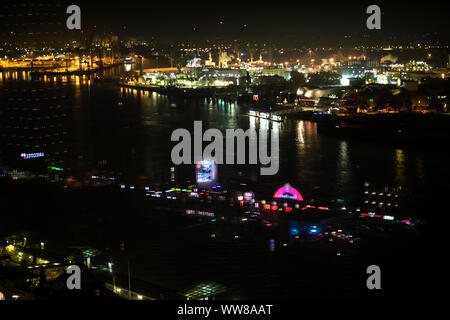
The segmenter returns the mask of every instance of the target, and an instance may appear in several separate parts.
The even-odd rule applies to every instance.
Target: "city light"
[[[154,302],[142,304],[149,316],[162,307],[163,318],[195,319],[233,316],[270,318],[291,308],[292,319],[300,318],[307,308],[322,314],[331,301],[352,308],[359,299],[377,307],[413,305],[415,311],[432,292],[429,274],[439,275],[433,259],[446,251],[432,250],[440,240],[434,224],[445,211],[429,209],[445,199],[450,137],[450,61],[447,30],[448,12],[436,4],[353,5],[346,3],[297,2],[268,5],[257,3],[134,2],[102,4],[91,0],[68,6],[48,0],[33,2],[18,0],[1,4],[0,61],[0,300],[10,300],[111,301],[129,300]],[[176,301],[171,311],[169,304],[155,300]],[[304,301],[319,301],[318,309]],[[117,303],[113,310],[129,305]]]
[[[273,198],[283,198],[295,200],[299,201],[303,201],[303,197],[301,195],[296,189],[292,187],[288,184],[286,184],[286,185],[278,189],[273,196]]]

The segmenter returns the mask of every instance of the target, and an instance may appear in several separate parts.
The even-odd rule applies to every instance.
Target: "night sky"
[[[81,1],[75,2],[81,6],[84,26],[94,24],[107,30],[118,31],[125,26],[130,34],[174,40],[201,40],[218,38],[229,39],[245,39],[279,41],[288,40],[292,37],[307,41],[316,41],[331,42],[348,34],[353,35],[368,33],[386,38],[393,35],[403,38],[437,32],[440,40],[448,40],[450,25],[448,17],[448,6],[441,1],[418,2],[414,1],[364,1],[351,4],[347,1],[268,1],[143,1],[130,0],[119,2],[103,1]],[[383,13],[381,31],[370,31],[366,29],[366,8],[371,4],[379,4]]]

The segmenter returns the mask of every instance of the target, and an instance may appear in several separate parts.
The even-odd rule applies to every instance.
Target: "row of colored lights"
[[[177,192],[183,192],[192,193],[192,189],[172,188],[171,189],[164,191],[164,192],[168,193],[176,191]],[[158,191],[150,190],[150,187],[145,187],[144,190],[148,192],[161,193],[162,193],[162,191]],[[126,189],[127,187],[126,185],[122,184],[120,186],[121,189]],[[130,191],[131,190],[135,190],[135,186],[129,186]],[[91,178],[98,178],[98,176],[94,176]],[[202,192],[201,194],[203,194]]]
[[[370,212],[371,213],[360,213],[360,217],[366,217],[377,218],[385,220],[394,221],[398,221],[405,224],[410,225],[411,225],[411,220],[407,219],[400,220],[396,220],[395,217],[387,215],[381,215]]]
[[[392,216],[388,215],[384,215],[376,214],[371,212],[369,213],[360,213],[359,215],[362,217],[366,217],[377,218],[390,221],[399,222],[409,225],[412,223],[410,219],[397,220]],[[293,206],[297,209],[305,210],[310,209],[315,209],[328,211],[331,210],[327,207],[321,206],[308,205],[301,207],[298,203]],[[263,209],[265,210],[278,211],[282,211],[282,209],[278,207],[277,202],[272,202],[272,205],[266,204],[264,200],[260,203],[264,205]],[[285,208],[284,212],[289,212],[293,210],[293,207],[288,207],[287,203],[282,204]],[[259,204],[257,201],[255,204],[255,208],[259,208]],[[242,201],[241,204],[242,206]]]
[[[405,224],[410,225],[412,220],[407,219],[399,220],[395,220],[394,216],[376,214],[372,212],[368,213],[359,213],[360,217],[366,217],[377,218],[390,221],[398,221]],[[281,207],[280,208],[275,200],[271,204],[267,204],[265,200],[260,201],[262,202],[255,202],[253,198],[252,201],[257,209],[260,209],[260,203],[263,205],[263,210],[276,211],[283,211]],[[176,188],[172,188],[164,192],[168,193],[173,192],[184,192],[189,193],[193,196],[203,195],[204,194],[209,195],[209,193],[199,192],[198,194],[190,189]],[[327,207],[321,206],[308,205],[301,207],[298,203],[293,206],[297,209],[305,210],[310,209],[316,209],[326,211],[331,210]],[[153,192],[152,196],[157,197],[161,197],[161,191],[151,191],[149,187],[145,187],[145,190],[148,191]],[[287,202],[283,203],[284,210],[287,213],[292,211],[293,207],[289,206]],[[244,201],[239,198],[241,206],[243,206]],[[127,187],[124,185],[120,185],[121,189],[125,189]],[[129,186],[130,190],[134,190],[136,188],[133,186]],[[176,199],[176,197],[167,196],[168,199]]]
[[[296,209],[304,210],[311,209],[315,209],[327,211],[331,209],[327,208],[329,207],[308,205],[301,207],[299,203],[295,203],[294,208],[289,206],[287,202],[286,202],[282,204],[285,212],[290,212],[295,208]],[[266,200],[261,200],[263,201],[259,202],[254,202],[255,208],[260,209],[260,203],[263,205],[263,210],[279,211],[283,211],[283,209],[279,207],[276,201],[274,201],[270,204],[266,204]],[[243,206],[243,201],[241,201],[241,206]]]

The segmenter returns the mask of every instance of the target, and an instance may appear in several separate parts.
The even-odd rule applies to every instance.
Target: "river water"
[[[67,115],[65,124],[67,131],[65,145],[67,158],[65,165],[68,172],[76,177],[90,177],[94,175],[110,175],[127,184],[137,184],[141,181],[165,183],[170,180],[170,169],[173,165],[170,158],[171,148],[176,144],[170,141],[171,133],[178,128],[185,128],[193,132],[194,120],[202,120],[203,129],[216,128],[223,132],[228,128],[261,128],[272,126],[279,132],[280,160],[280,170],[275,176],[259,176],[259,165],[219,165],[219,182],[226,182],[232,179],[251,179],[266,196],[288,182],[301,192],[305,200],[337,201],[345,206],[361,207],[368,195],[363,192],[387,192],[393,188],[402,187],[397,208],[377,207],[382,212],[400,211],[403,216],[426,217],[431,214],[425,209],[445,195],[445,189],[440,183],[445,176],[449,176],[449,166],[450,155],[448,148],[434,149],[419,146],[407,149],[383,143],[345,140],[318,133],[316,123],[307,121],[295,120],[269,124],[267,120],[251,118],[244,114],[246,110],[235,101],[214,98],[188,99],[168,97],[160,94],[119,88],[114,82],[95,82],[93,77],[73,76],[47,79],[40,86],[55,84],[63,89],[69,98],[65,100]],[[194,166],[190,165],[175,166],[175,183],[184,184],[188,181],[195,181]],[[11,82],[12,75],[3,74],[1,80],[3,85]],[[123,72],[120,68],[107,71],[108,75]]]
[[[46,80],[33,85],[38,89],[55,86],[59,88],[65,116],[63,131],[67,133],[56,148],[65,157],[61,164],[66,175],[81,180],[104,175],[124,184],[137,186],[147,183],[168,183],[171,178],[171,133],[178,128],[185,128],[192,132],[195,120],[202,120],[203,129],[216,128],[223,132],[228,128],[271,128],[279,132],[280,170],[275,176],[259,176],[259,165],[222,165],[218,167],[219,181],[225,183],[232,179],[253,181],[256,192],[267,199],[279,187],[288,182],[299,190],[307,203],[338,203],[342,206],[396,215],[428,219],[439,218],[440,211],[430,210],[448,194],[445,178],[449,176],[450,153],[445,146],[438,150],[422,146],[407,149],[381,143],[346,140],[318,133],[317,124],[309,121],[287,120],[282,123],[273,123],[248,117],[244,109],[236,101],[219,99],[180,99],[152,93],[121,89],[112,81],[95,82],[93,77],[73,76]],[[144,216],[144,221],[126,218],[133,205],[123,204],[123,210],[99,236],[99,225],[94,210],[82,210],[87,220],[77,226],[88,229],[100,247],[106,247],[109,240],[113,248],[124,239],[132,261],[132,277],[174,288],[186,286],[195,280],[212,279],[243,290],[250,297],[269,297],[276,291],[282,297],[292,297],[293,290],[299,286],[313,290],[317,282],[308,275],[315,274],[324,284],[330,279],[342,281],[337,288],[347,288],[351,285],[343,275],[352,275],[352,288],[359,288],[359,272],[364,269],[356,262],[362,255],[349,254],[337,257],[334,247],[319,249],[293,246],[286,254],[281,252],[282,244],[277,242],[276,256],[270,255],[266,229],[259,238],[245,226],[210,225],[208,218],[200,221],[194,217],[188,225],[167,223],[163,215]],[[25,88],[24,82],[10,79],[11,75],[2,74],[0,85],[2,89],[2,109],[16,127],[22,122],[20,107],[12,106],[8,97],[14,87]],[[175,166],[175,185],[195,181],[194,165]],[[409,262],[398,255],[398,251],[387,258],[402,274]],[[7,136],[8,130],[1,128],[3,141],[16,145],[17,140],[14,134]],[[122,261],[121,273],[126,275],[126,261]],[[385,194],[392,194],[400,197],[390,200]],[[287,237],[288,227],[279,230]],[[107,72],[120,74],[121,70],[111,70]],[[369,203],[376,198],[375,208]],[[412,244],[402,244],[402,250]],[[99,200],[98,211],[103,207]],[[306,290],[295,294],[307,294]],[[25,82],[30,81],[25,73]],[[321,257],[320,263],[314,259]]]

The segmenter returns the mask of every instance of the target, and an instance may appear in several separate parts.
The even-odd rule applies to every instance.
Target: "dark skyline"
[[[402,39],[413,40],[430,35],[442,41],[448,39],[449,24],[446,7],[442,2],[432,1],[420,6],[413,2],[362,2],[356,3],[323,1],[319,2],[285,2],[267,3],[252,1],[243,2],[233,1],[214,2],[210,1],[190,2],[151,2],[131,0],[125,4],[118,3],[114,6],[104,1],[89,2],[85,1],[79,2],[82,12],[84,29],[92,24],[117,32],[125,27],[130,35],[149,37],[171,41],[185,40],[232,39],[281,42],[304,41],[336,42],[346,35],[358,35],[367,34],[372,38],[389,40],[394,36]],[[378,4],[382,11],[382,29],[374,31],[366,29],[366,8],[371,4]]]

